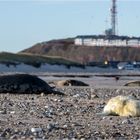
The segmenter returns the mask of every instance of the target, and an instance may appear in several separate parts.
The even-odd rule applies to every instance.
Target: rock
[[[45,117],[52,118],[53,115],[55,115],[55,112],[53,107],[45,106],[45,107],[47,110],[43,113]]]
[[[47,126],[48,131],[52,131],[55,127],[55,124],[49,123]]]
[[[10,111],[10,114],[15,114],[15,111]]]
[[[1,137],[9,137],[11,133],[11,129],[9,128],[5,128],[7,129],[3,130],[2,134],[1,132]]]
[[[43,91],[40,95],[41,97],[45,96],[45,93]]]
[[[123,119],[122,124],[132,124],[134,123],[127,119],[125,120],[124,121]]]
[[[68,128],[68,125],[64,124],[66,125],[63,125],[64,130],[65,129]]]
[[[31,132],[34,133],[42,132],[44,130],[41,128],[31,128]]]
[[[85,140],[85,138],[81,138],[80,140]]]
[[[80,94],[77,94],[72,96],[75,98],[81,97],[80,96]]]
[[[16,134],[12,136],[11,135],[10,139],[17,139],[18,137]]]
[[[91,94],[91,98],[99,98],[98,95],[94,94]]]
[[[6,114],[6,110],[0,110],[0,114]]]

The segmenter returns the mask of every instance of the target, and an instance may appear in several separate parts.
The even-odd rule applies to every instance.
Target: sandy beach
[[[0,139],[6,139],[41,140],[100,140],[104,139],[117,140],[129,140],[127,139],[140,140],[140,135],[139,133],[140,129],[140,117],[131,117],[109,116],[98,116],[96,113],[102,112],[103,108],[108,100],[112,97],[119,95],[134,95],[140,100],[140,88],[136,87],[125,87],[122,85],[130,80],[135,80],[140,78],[138,77],[129,76],[120,77],[120,80],[116,81],[113,77],[97,77],[93,76],[89,78],[74,77],[75,79],[83,81],[91,85],[88,87],[57,87],[54,89],[64,93],[64,95],[52,94],[17,94],[19,93],[11,94],[9,93],[5,94],[1,93],[0,96]],[[70,77],[58,77],[38,75],[47,82],[54,80],[67,79]]]

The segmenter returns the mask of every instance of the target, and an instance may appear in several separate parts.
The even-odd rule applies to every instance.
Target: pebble
[[[42,132],[44,130],[41,128],[31,128],[31,132],[34,133]]]
[[[17,139],[18,137],[16,134],[12,136],[11,135],[10,139]]]
[[[103,120],[107,118],[105,115],[104,117],[102,117]]]
[[[77,140],[79,139],[73,138],[70,140]]]
[[[6,114],[6,110],[0,110],[0,114]]]
[[[63,128],[67,128],[69,126],[65,124],[64,126],[63,124]]]
[[[54,124],[51,123],[47,125],[47,129],[50,131],[51,131],[55,128],[55,124]]]
[[[53,108],[47,107],[47,109],[44,113],[44,114],[46,117],[50,117],[51,118],[55,113]]]
[[[41,97],[45,96],[45,93],[43,91],[40,95]]]
[[[77,94],[72,96],[75,98],[81,97],[79,96],[81,95]]]
[[[133,124],[133,122],[129,120],[124,120],[123,119],[122,124]]]
[[[55,102],[59,100],[55,98],[54,100]]]
[[[91,97],[92,98],[99,98],[96,94],[92,94]]]
[[[47,105],[43,107],[47,108],[46,109],[50,107]]]
[[[81,138],[80,140],[85,140],[85,138]]]
[[[10,114],[15,114],[15,111],[10,111]]]

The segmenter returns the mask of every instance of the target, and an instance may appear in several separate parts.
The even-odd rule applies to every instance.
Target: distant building
[[[111,0],[112,2],[110,10],[111,16],[111,28],[105,30],[105,35],[81,35],[76,37],[74,41],[75,45],[93,46],[109,46],[107,47],[115,46],[120,47],[118,46],[123,47],[140,47],[140,37],[136,37],[120,36],[116,35],[118,34],[116,30],[117,24],[117,3],[116,5],[117,0]]]
[[[134,37],[122,36],[110,35],[112,36],[108,35],[110,36],[104,35],[80,35],[82,36],[77,36],[74,41],[75,45],[79,45],[92,46],[119,46],[117,47],[121,46],[124,47],[122,46],[127,47],[140,47],[140,37]]]

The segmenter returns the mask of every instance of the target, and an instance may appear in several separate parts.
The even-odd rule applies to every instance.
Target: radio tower
[[[118,0],[112,0],[112,4],[111,13],[111,29],[112,33],[110,34],[115,35],[116,35],[116,20],[117,16],[117,12],[116,8],[117,10],[116,1]]]

